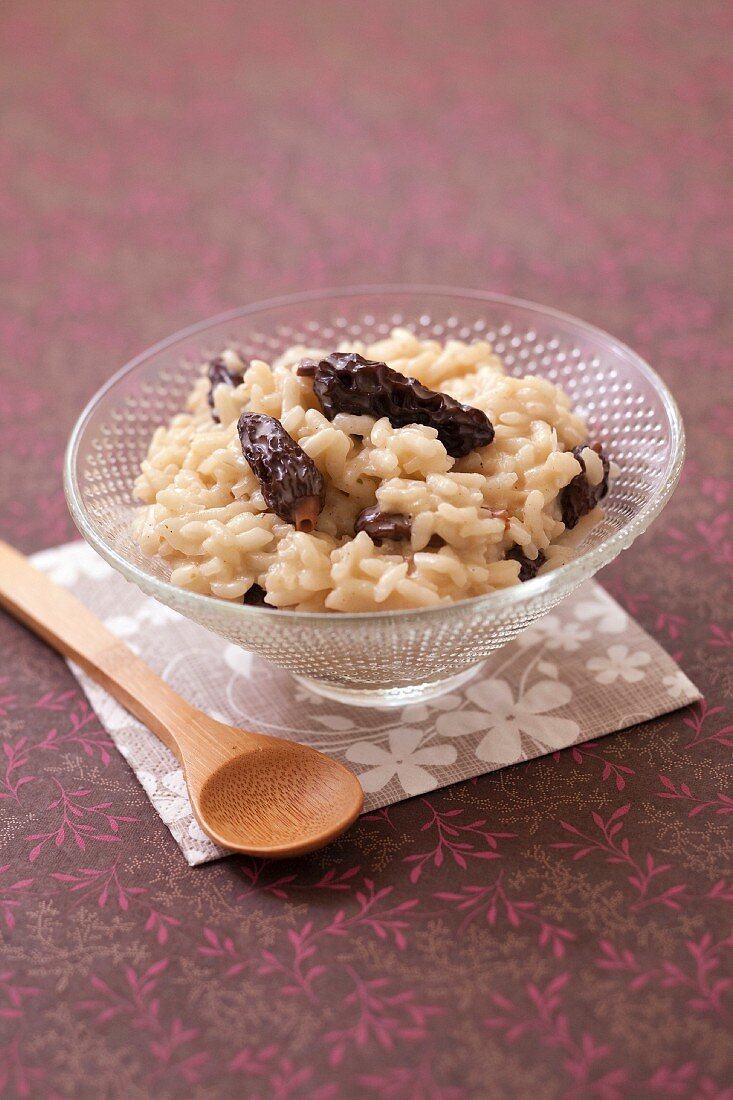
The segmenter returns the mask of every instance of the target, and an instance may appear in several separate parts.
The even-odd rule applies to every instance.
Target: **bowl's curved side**
[[[453,675],[503,645],[633,543],[665,506],[679,478],[684,458],[684,431],[677,406],[663,382],[643,360],[608,334],[550,309],[496,295],[423,287],[409,288],[362,288],[305,294],[246,307],[178,333],[133,360],[101,389],[81,415],[69,442],[65,463],[65,485],[70,511],[82,535],[109,563],[148,594],[217,633],[301,675],[355,687],[396,686]],[[355,614],[284,612],[232,604],[179,589],[169,583],[164,562],[144,557],[131,536],[130,523],[135,508],[130,489],[154,428],[180,409],[203,356],[231,338],[243,345],[246,355],[272,358],[292,343],[378,338],[397,323],[408,324],[421,335],[489,338],[513,374],[538,373],[563,386],[591,423],[594,433],[621,468],[605,507],[605,517],[580,546],[578,556],[569,565],[519,586],[447,606],[416,611]]]

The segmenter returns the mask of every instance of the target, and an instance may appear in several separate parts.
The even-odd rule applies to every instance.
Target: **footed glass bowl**
[[[81,415],[69,442],[65,467],[65,484],[70,511],[82,535],[109,563],[148,594],[223,637],[289,670],[316,692],[353,705],[400,706],[448,691],[472,675],[482,660],[552,608],[636,539],[661,511],[677,484],[684,457],[684,432],[677,406],[661,379],[634,352],[604,332],[555,310],[494,294],[430,287],[363,287],[307,293],[254,304],[181,331],[136,357],[100,390]],[[587,536],[570,564],[509,589],[433,609],[355,614],[294,612],[247,606],[189,592],[170,584],[165,561],[144,556],[130,532],[135,508],[131,490],[154,429],[181,409],[204,358],[234,340],[247,356],[271,360],[294,343],[333,345],[352,336],[369,342],[384,337],[395,324],[409,327],[422,337],[490,340],[511,374],[538,374],[560,384],[587,419],[592,433],[621,470],[604,504],[605,518]]]

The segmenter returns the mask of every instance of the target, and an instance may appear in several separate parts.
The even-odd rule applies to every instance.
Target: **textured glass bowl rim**
[[[564,566],[519,585],[448,604],[400,611],[338,612],[287,611],[287,622],[309,624],[320,622],[335,627],[341,624],[358,622],[367,625],[371,620],[416,623],[453,612],[501,613],[558,588],[572,589],[611,561],[642,534],[663,509],[677,485],[685,457],[685,433],[678,406],[662,379],[637,353],[605,331],[561,311],[523,299],[491,292],[431,284],[379,284],[327,288],[272,298],[227,311],[180,330],[139,354],[113,375],[90,400],[74,425],[66,451],[64,467],[64,488],[70,513],[83,538],[123,576],[167,603],[190,610],[193,618],[197,609],[211,611],[214,605],[222,619],[263,622],[266,617],[277,616],[278,624],[285,625],[282,610],[236,603],[186,590],[143,571],[122,555],[96,531],[84,504],[78,480],[78,454],[88,422],[107,395],[123,379],[159,353],[219,325],[276,308],[359,296],[420,295],[427,297],[451,297],[519,308],[573,327],[611,353],[626,360],[649,381],[663,403],[671,435],[670,457],[665,470],[662,490],[644,504],[636,516],[594,548],[583,553]]]

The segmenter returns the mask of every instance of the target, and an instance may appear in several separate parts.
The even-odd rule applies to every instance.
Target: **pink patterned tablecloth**
[[[703,702],[595,744],[587,744],[372,813],[327,852],[282,865],[233,858],[191,870],[62,663],[12,620],[0,619],[0,1096],[65,1099],[261,1097],[265,1100],[494,1100],[667,1097],[733,1099],[731,696],[731,378],[729,148],[733,137],[726,79],[732,35],[726,2],[479,0],[307,4],[123,0],[5,0],[0,13],[0,280],[0,535],[31,552],[73,537],[60,486],[63,445],[82,403],[126,358],[177,327],[245,301],[326,284],[413,280],[491,288],[547,302],[601,325],[640,350],[666,378],[680,401],[691,444],[682,486],[651,532],[602,575],[604,585],[673,656],[705,694]]]

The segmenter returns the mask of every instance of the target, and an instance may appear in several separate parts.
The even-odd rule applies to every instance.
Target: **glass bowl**
[[[70,511],[82,535],[110,564],[149,595],[223,637],[283,667],[320,694],[356,705],[391,706],[421,700],[451,689],[472,675],[482,660],[552,608],[635,540],[659,513],[674,490],[684,459],[684,432],[677,406],[661,379],[634,352],[604,332],[552,309],[495,294],[425,286],[324,290],[265,301],[213,318],[173,335],[132,360],[99,391],[81,415],[69,441],[65,466],[65,485]],[[155,428],[181,409],[204,358],[234,340],[248,356],[271,360],[294,343],[333,345],[351,337],[372,341],[384,337],[394,325],[406,326],[422,337],[489,340],[511,374],[538,374],[560,384],[587,419],[593,436],[621,470],[604,502],[605,518],[584,538],[572,563],[520,585],[450,605],[421,610],[349,614],[282,611],[233,603],[179,589],[170,583],[165,561],[144,556],[131,534],[133,483]]]

